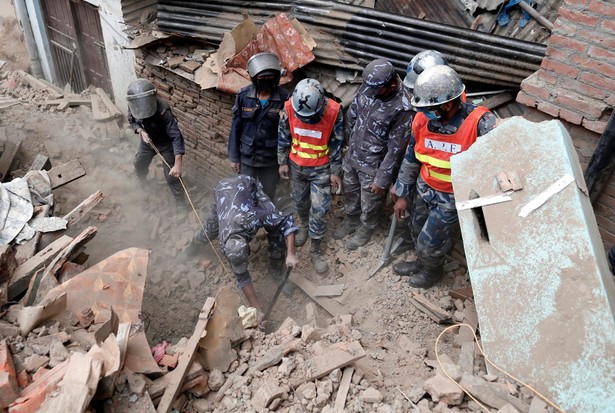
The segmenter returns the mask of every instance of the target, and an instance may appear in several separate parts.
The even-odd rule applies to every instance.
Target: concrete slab
[[[477,196],[481,198],[501,193],[496,176],[500,173],[513,170],[518,172],[524,189],[510,193],[511,201],[458,211],[465,250],[478,313],[482,340],[487,356],[500,367],[536,387],[554,400],[566,411],[610,411],[615,405],[615,320],[615,288],[607,263],[591,203],[587,195],[578,158],[569,135],[559,121],[533,123],[515,116],[478,141],[469,150],[452,158],[452,179],[457,203],[467,201]],[[572,179],[525,217],[518,216],[523,209],[557,181],[566,176]]]

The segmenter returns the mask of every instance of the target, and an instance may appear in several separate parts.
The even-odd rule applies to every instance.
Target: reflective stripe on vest
[[[427,126],[428,120],[426,116],[420,112],[416,114],[412,127],[415,140],[415,157],[422,163],[420,173],[422,178],[432,188],[442,192],[453,193],[450,158],[454,155],[466,151],[477,139],[477,124],[484,113],[488,112],[487,108],[477,106],[468,116],[454,134],[448,135],[429,131]]]
[[[288,116],[291,138],[292,138],[290,155],[289,158],[299,166],[319,166],[329,164],[329,140],[334,127],[340,109],[340,105],[332,99],[327,99],[327,104],[320,122],[313,124],[308,124],[303,122],[296,116],[291,104],[291,100],[285,101],[285,109]]]

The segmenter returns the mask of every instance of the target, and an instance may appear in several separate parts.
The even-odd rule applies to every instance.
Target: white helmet
[[[417,78],[422,72],[431,67],[437,65],[448,65],[447,59],[439,52],[435,50],[424,50],[413,57],[407,67],[407,74],[403,81],[405,86],[411,89],[413,89]]]
[[[449,66],[437,65],[427,69],[417,77],[413,93],[412,105],[418,108],[436,106],[453,100],[461,96],[464,91],[465,87],[456,71]]]
[[[320,112],[323,107],[325,100],[325,93],[323,88],[317,80],[311,78],[307,78],[300,81],[296,86],[292,94],[291,103],[296,114],[302,117],[310,117]]]

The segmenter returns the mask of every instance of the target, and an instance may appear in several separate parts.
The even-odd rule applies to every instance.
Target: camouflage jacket
[[[231,235],[239,235],[250,241],[261,227],[265,228],[268,233],[281,234],[285,237],[291,233],[297,231],[292,215],[287,215],[279,211],[263,191],[262,184],[253,178],[246,175],[236,175],[221,180],[215,188],[214,201],[206,223],[206,232],[210,240],[218,236],[222,248]]]
[[[357,95],[353,100],[346,114],[345,127],[345,134],[349,140],[349,148],[344,160],[344,170],[350,167],[376,177],[373,182],[380,188],[386,188],[394,181],[409,139],[411,124],[415,113],[410,102],[411,95],[407,89],[400,84],[398,90],[385,101],[374,96],[369,88],[362,87]]]

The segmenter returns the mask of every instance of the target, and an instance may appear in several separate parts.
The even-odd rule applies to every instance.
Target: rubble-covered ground
[[[371,242],[353,253],[343,248],[343,241],[328,240],[326,253],[332,270],[322,277],[313,272],[309,258],[309,243],[297,250],[301,261],[292,274],[306,278],[316,285],[345,284],[344,294],[333,300],[353,317],[332,317],[297,288],[291,298],[282,294],[276,303],[270,324],[271,335],[250,329],[234,345],[238,355],[226,372],[205,367],[201,382],[184,392],[176,404],[179,411],[216,412],[280,411],[285,412],[333,412],[345,374],[348,388],[344,411],[351,412],[455,412],[480,411],[480,407],[438,371],[434,344],[443,327],[413,305],[413,294],[419,294],[458,322],[475,320],[472,301],[451,298],[450,289],[467,287],[469,281],[464,266],[449,258],[445,282],[424,292],[409,287],[403,278],[393,274],[389,265],[368,281],[367,273],[381,258],[389,223],[385,219]],[[193,211],[186,219],[178,219],[158,160],[151,165],[148,186],[142,187],[134,175],[132,161],[138,142],[126,124],[93,122],[90,106],[78,106],[57,110],[57,106],[43,104],[49,97],[47,91],[37,91],[24,84],[13,67],[0,71],[0,98],[17,99],[19,103],[0,110],[0,126],[11,140],[24,140],[13,167],[13,177],[23,176],[38,153],[48,155],[53,166],[79,158],[87,175],[54,191],[55,199],[54,216],[63,216],[94,191],[102,190],[105,199],[66,234],[75,236],[88,226],[98,227],[97,236],[87,244],[88,267],[121,250],[134,246],[151,250],[142,310],[142,315],[151,347],[165,340],[173,344],[166,351],[171,356],[180,352],[194,329],[199,311],[207,297],[215,297],[221,286],[235,287],[228,264],[222,265],[213,250],[220,252],[216,244],[197,259],[179,263],[176,258],[200,225]],[[49,321],[23,338],[16,325],[13,308],[0,322],[0,336],[7,339],[17,372],[27,383],[69,357],[70,352],[87,350],[88,344],[77,339],[79,327]],[[484,362],[471,343],[472,338],[453,331],[442,336],[439,348],[449,374],[489,393],[481,400],[497,410],[510,402],[518,410],[500,410],[527,412],[531,402],[538,413],[539,400],[507,379],[487,373]],[[268,274],[267,239],[259,235],[252,243],[250,269],[261,302],[266,309],[276,287]],[[318,369],[313,364],[339,347],[345,349],[357,342],[367,355],[361,359],[333,370],[319,378],[302,382],[298,379]],[[147,388],[155,379],[124,371],[115,384],[114,404],[123,396],[134,411],[143,393],[142,382]],[[205,221],[212,189],[195,187],[198,177],[185,170],[189,193],[200,219]],[[330,215],[331,230],[338,225],[343,214],[339,197]],[[43,245],[58,237],[47,233],[42,240]],[[275,363],[261,369],[263,360],[272,357]],[[409,259],[412,253],[407,252],[395,259]]]

